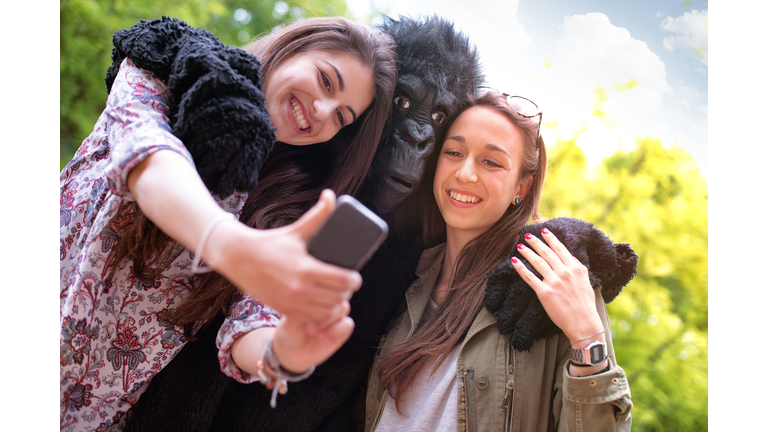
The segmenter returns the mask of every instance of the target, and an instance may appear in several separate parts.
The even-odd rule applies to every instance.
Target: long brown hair
[[[520,230],[530,219],[539,220],[539,202],[547,166],[546,148],[542,139],[538,136],[538,121],[520,117],[508,104],[505,97],[494,91],[488,91],[484,95],[470,99],[465,109],[477,106],[487,107],[504,115],[513,123],[522,129],[524,136],[523,162],[520,171],[520,181],[532,176],[531,187],[518,205],[511,204],[500,219],[488,231],[469,242],[461,251],[452,272],[453,277],[449,293],[444,302],[420,325],[412,338],[394,347],[391,352],[383,356],[377,371],[379,379],[396,401],[396,409],[400,412],[399,405],[403,395],[412,384],[419,373],[434,363],[431,373],[435,373],[450,352],[463,338],[482,307],[486,275],[502,261],[517,242]],[[431,159],[426,178],[428,183],[422,187],[424,198],[424,232],[426,246],[431,247],[446,241],[446,226],[435,200],[432,187],[437,157]]]
[[[271,73],[282,61],[299,52],[317,50],[354,55],[373,71],[375,94],[371,104],[356,122],[341,129],[336,135],[326,142],[308,146],[294,146],[277,142],[260,171],[257,189],[250,192],[239,219],[251,227],[263,229],[278,227],[292,223],[316,202],[323,188],[331,188],[338,194],[355,194],[362,183],[375,154],[381,134],[388,119],[397,76],[397,56],[392,38],[384,33],[340,17],[318,17],[292,23],[246,45],[243,49],[260,59],[265,84],[269,80]],[[139,211],[134,221],[118,242],[111,266],[111,277],[125,258],[132,258],[135,275],[147,284],[160,277],[184,249],[159,229]],[[205,315],[208,323],[214,318],[217,310],[226,310],[239,293],[237,288],[220,275],[212,273],[199,278],[195,283],[196,288],[169,317],[174,323],[184,326],[186,335],[190,338],[193,325]]]

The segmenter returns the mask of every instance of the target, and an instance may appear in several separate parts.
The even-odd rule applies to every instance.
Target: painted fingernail
[[[551,233],[546,229],[548,228],[542,228],[541,231],[543,234],[547,234]]]
[[[524,247],[524,245],[522,244],[518,244],[517,247],[518,249],[522,250]]]
[[[533,237],[530,233],[526,233],[524,236],[524,238],[529,240],[533,238]]]
[[[516,263],[515,264],[519,262],[519,260],[515,257],[511,257],[511,259],[512,263]]]

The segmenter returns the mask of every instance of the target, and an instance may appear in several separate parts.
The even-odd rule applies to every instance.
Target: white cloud
[[[474,0],[471,7],[463,0],[422,0],[415,2],[408,0],[389,0],[387,13],[393,16],[404,14],[412,16],[437,14],[452,21],[457,29],[468,35],[471,42],[478,47],[481,59],[489,83],[499,82],[504,77],[521,70],[530,71],[534,69],[534,65],[530,63],[527,54],[531,39],[518,19],[517,15],[519,0]]]
[[[674,35],[663,38],[663,45],[667,50],[672,51],[679,49],[687,54],[695,57],[704,64],[708,65],[708,10],[701,11],[693,10],[677,18],[667,17],[661,24],[662,29],[675,34]]]
[[[707,130],[707,96],[677,81],[673,87],[668,82],[664,63],[644,42],[633,38],[627,29],[614,26],[605,14],[597,13],[565,17],[558,29],[549,32],[550,37],[557,40],[555,51],[542,51],[518,19],[518,1],[474,0],[471,8],[464,1],[448,0],[428,0],[410,3],[406,0],[388,0],[390,14],[406,13],[412,15],[435,13],[454,21],[457,28],[465,32],[479,48],[489,84],[501,90],[531,98],[544,110],[544,122],[557,119],[557,131],[562,138],[567,138],[587,125],[587,130],[580,135],[578,142],[587,155],[590,166],[594,167],[606,156],[620,149],[633,148],[636,137],[660,137],[663,143],[677,143],[691,150],[705,173]],[[600,106],[608,115],[605,120],[592,116],[596,87],[603,89],[607,101]],[[555,131],[544,128],[542,135],[548,144],[555,144]],[[705,149],[697,153],[692,147]]]
[[[676,84],[676,93],[678,97],[679,102],[684,106],[689,109],[693,108],[695,106],[699,106],[703,99],[701,94],[693,88],[686,85],[679,79]]]
[[[509,75],[509,86],[515,81],[540,104],[545,112],[545,119],[556,119],[561,138],[568,138],[587,125],[587,131],[580,136],[578,142],[588,156],[590,166],[596,166],[602,158],[616,151],[619,140],[625,148],[633,146],[635,137],[642,136],[664,129],[664,121],[656,118],[664,104],[664,99],[673,95],[674,91],[667,82],[665,65],[648,47],[646,43],[632,38],[628,30],[613,25],[605,14],[598,13],[566,17],[563,21],[557,47],[553,55],[549,56],[549,68],[542,61],[535,70],[536,79],[526,79],[522,76]],[[599,86],[607,101],[596,105],[595,92]],[[609,115],[603,120],[592,115],[597,106]]]

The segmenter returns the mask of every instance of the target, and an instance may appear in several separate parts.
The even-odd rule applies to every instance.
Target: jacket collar
[[[445,255],[446,242],[422,252],[416,271],[416,275],[421,278],[435,267],[441,268]]]
[[[442,267],[445,256],[445,244],[442,244],[426,250],[422,253],[417,269],[416,274],[418,278],[405,293],[406,302],[410,321],[410,329],[408,337],[411,337],[420,322],[435,285],[438,276]]]

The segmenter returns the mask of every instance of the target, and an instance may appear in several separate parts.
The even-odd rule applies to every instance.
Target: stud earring
[[[519,198],[515,198],[515,205],[519,205],[520,204],[520,200]]]

